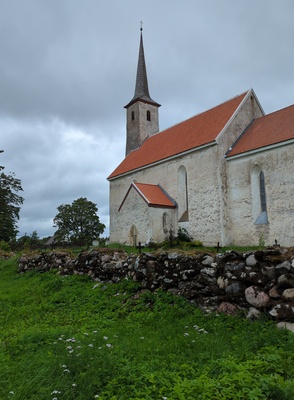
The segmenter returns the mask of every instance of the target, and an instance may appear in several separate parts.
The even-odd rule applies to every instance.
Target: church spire
[[[125,106],[127,119],[126,134],[126,156],[132,151],[140,147],[145,139],[159,132],[159,127],[158,108],[161,106],[151,98],[149,93],[147,76],[142,33],[142,25],[141,25],[139,54],[137,70],[136,83],[134,96],[130,102]]]
[[[140,41],[138,61],[137,70],[135,90],[134,96],[132,100],[125,106],[125,108],[129,107],[131,104],[138,100],[156,105],[159,107],[160,105],[153,100],[150,96],[149,92],[147,74],[145,59],[143,41],[143,37],[142,32],[143,30],[141,21],[140,36]]]

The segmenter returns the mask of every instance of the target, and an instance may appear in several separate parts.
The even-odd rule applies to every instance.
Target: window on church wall
[[[261,210],[262,212],[266,212],[266,201],[265,184],[264,174],[261,170],[259,177],[260,195],[260,200]]]
[[[149,110],[147,110],[146,117],[147,117],[147,121],[151,121],[151,114]]]
[[[131,120],[134,121],[135,119],[135,113],[133,110],[131,113]]]
[[[252,201],[253,217],[255,225],[268,224],[267,206],[266,197],[266,190],[265,177],[264,173],[259,166],[255,166],[252,172],[251,182],[252,196]]]
[[[132,225],[130,229],[129,238],[129,243],[133,246],[137,246],[138,235],[138,231],[135,225]]]
[[[178,170],[177,183],[177,192],[178,214],[178,221],[180,222],[184,222],[189,220],[188,209],[188,187],[187,172],[185,167],[181,166]]]

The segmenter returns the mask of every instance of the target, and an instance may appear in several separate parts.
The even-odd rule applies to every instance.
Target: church
[[[134,97],[126,106],[126,156],[108,178],[110,186],[110,242],[132,244],[165,241],[171,232],[175,237],[179,229],[185,229],[190,237],[208,246],[214,246],[219,242],[221,246],[271,245],[277,242],[283,246],[294,246],[294,105],[266,115],[253,89],[248,90],[206,111],[159,132],[159,104],[150,97],[147,76],[142,33],[141,29],[138,63]]]

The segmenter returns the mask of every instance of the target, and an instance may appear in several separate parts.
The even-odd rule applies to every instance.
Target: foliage
[[[17,222],[19,218],[20,207],[23,202],[23,198],[17,193],[22,191],[21,182],[19,179],[17,179],[13,173],[9,173],[8,175],[3,172],[4,168],[3,166],[0,166],[0,240],[7,242],[15,238],[18,231],[17,228]],[[0,151],[1,154],[4,151]]]
[[[188,232],[185,228],[179,228],[178,231],[177,236],[177,240],[181,242],[191,242],[192,240],[192,239]]]
[[[88,278],[75,275],[63,277],[51,272],[41,274],[32,272],[21,275],[16,274],[17,258],[0,262],[0,324],[6,328],[0,334],[0,399],[61,400],[83,400],[87,399],[118,400],[151,400],[156,399],[179,400],[222,400],[249,399],[290,400],[294,399],[294,335],[289,331],[277,329],[271,321],[252,322],[240,317],[210,314],[205,314],[182,298],[163,291],[138,293],[138,287],[135,282],[124,281],[117,284],[94,283]]]
[[[0,240],[0,250],[4,251],[5,252],[9,252],[11,249],[9,243],[6,242],[2,240]]]
[[[68,240],[75,243],[86,244],[90,244],[93,239],[97,239],[104,231],[105,225],[101,223],[97,214],[98,210],[97,206],[92,202],[84,198],[79,198],[71,204],[62,204],[57,208],[58,212],[54,219],[54,226],[58,228],[54,235],[61,240]]]

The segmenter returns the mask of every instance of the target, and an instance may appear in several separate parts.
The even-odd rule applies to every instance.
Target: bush
[[[11,250],[10,245],[8,243],[4,241],[0,241],[0,250],[4,251],[5,252],[10,252]]]
[[[184,228],[179,228],[178,231],[177,236],[177,240],[181,242],[190,242],[192,241],[192,237],[189,235],[188,231]]]

